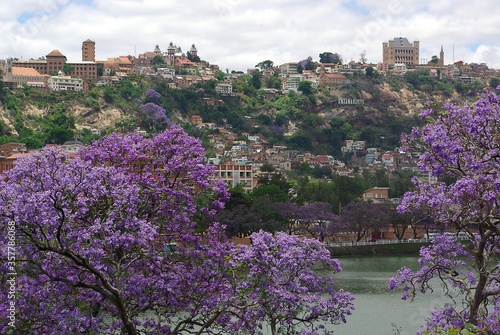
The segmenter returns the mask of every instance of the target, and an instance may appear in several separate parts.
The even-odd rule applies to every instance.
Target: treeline
[[[390,187],[390,198],[398,198],[411,189],[413,173],[406,171],[394,171],[389,174],[386,170],[378,170],[373,173],[365,172],[353,178],[334,174],[330,181],[320,181],[305,175],[296,179],[287,178],[283,175],[274,173],[260,178],[258,187],[248,194],[240,185],[230,189],[231,197],[229,203],[213,217],[205,217],[198,220],[202,231],[206,224],[214,220],[226,225],[226,232],[229,237],[244,237],[261,230],[271,232],[284,231],[290,234],[302,234],[314,236],[322,241],[342,231],[356,232],[357,240],[365,239],[368,231],[375,232],[389,224],[393,225],[394,230],[401,239],[408,229],[412,229],[415,236],[417,224],[433,224],[430,218],[400,215],[396,210],[396,204],[377,204],[361,201],[363,192],[372,187]]]

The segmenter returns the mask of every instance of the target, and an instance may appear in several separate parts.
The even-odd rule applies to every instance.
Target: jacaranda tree
[[[432,216],[436,224],[448,230],[464,231],[470,238],[470,244],[462,245],[452,237],[442,236],[435,238],[431,246],[422,248],[420,261],[422,268],[415,272],[403,267],[391,281],[390,288],[404,285],[404,297],[412,296],[418,291],[424,292],[430,289],[432,278],[439,278],[445,286],[445,292],[455,298],[456,304],[444,306],[442,310],[432,312],[424,331],[434,335],[442,330],[472,328],[480,329],[487,334],[498,334],[500,330],[500,225],[500,99],[495,93],[486,93],[475,102],[461,106],[448,104],[441,110],[427,110],[421,116],[428,121],[422,128],[412,130],[411,135],[403,138],[406,147],[423,152],[419,162],[422,173],[438,177],[451,177],[452,182],[431,182],[425,179],[414,179],[416,190],[405,195],[399,207],[402,212],[420,210]]]
[[[161,95],[157,92],[152,89],[147,89],[146,94],[145,103],[140,106],[141,112],[141,116],[142,124],[146,129],[155,131],[156,132],[162,131],[171,126],[173,124],[167,116],[165,109],[159,105],[161,97]]]
[[[331,279],[323,279],[324,273],[314,271],[322,267],[328,270],[328,276],[340,270],[336,261],[330,259],[323,246],[318,243],[256,233],[252,237],[256,244],[248,247],[238,247],[226,241],[221,227],[214,222],[202,233],[197,233],[194,217],[201,214],[209,216],[222,207],[228,196],[224,184],[215,178],[214,167],[203,164],[204,153],[199,141],[189,136],[180,127],[173,127],[148,139],[137,134],[119,135],[114,134],[86,148],[73,157],[58,149],[49,148],[20,159],[15,168],[0,178],[0,196],[0,333],[5,334],[223,334],[256,334],[259,326],[268,325],[298,333],[307,333],[327,322],[343,320],[352,308],[352,297],[347,293],[334,291]],[[10,261],[7,245],[15,245],[15,260]]]

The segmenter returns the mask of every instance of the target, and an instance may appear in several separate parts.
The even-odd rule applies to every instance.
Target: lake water
[[[397,270],[404,266],[414,269],[418,268],[417,260],[419,256],[363,256],[343,257],[339,259],[344,271],[334,276],[335,283],[338,288],[342,288],[356,295],[355,305],[356,309],[351,316],[347,316],[347,324],[334,326],[335,334],[340,335],[414,335],[425,322],[430,310],[441,307],[448,301],[439,289],[439,283],[436,282],[434,293],[427,293],[423,295],[418,295],[412,302],[401,300],[401,291],[394,292],[387,289],[390,278],[394,276]]]
[[[351,316],[347,316],[347,323],[338,325],[327,326],[328,329],[334,330],[336,335],[415,335],[428,316],[430,311],[441,307],[451,300],[444,297],[440,287],[440,282],[436,279],[433,284],[434,292],[417,295],[413,301],[401,300],[401,291],[392,291],[388,290],[390,278],[396,275],[396,271],[404,266],[415,270],[419,268],[417,255],[413,256],[352,256],[339,258],[343,271],[333,276],[337,288],[341,288],[354,294],[356,298],[354,302],[356,309]],[[263,330],[265,335],[271,334],[268,328]]]

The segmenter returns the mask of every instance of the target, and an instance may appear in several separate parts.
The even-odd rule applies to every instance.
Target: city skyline
[[[378,3],[368,0],[349,1],[335,0],[296,1],[292,0],[272,0],[265,3],[246,0],[217,0],[208,2],[141,0],[22,0],[3,4],[0,10],[0,29],[5,37],[0,39],[0,59],[14,57],[26,60],[43,56],[55,49],[66,55],[69,61],[81,60],[81,42],[87,39],[95,40],[96,60],[127,55],[137,55],[154,49],[157,43],[164,52],[172,41],[186,53],[194,42],[200,58],[229,70],[245,70],[264,60],[272,60],[275,65],[301,60],[309,56],[319,61],[319,54],[326,51],[339,53],[345,61],[358,60],[364,50],[368,62],[377,63],[382,61],[382,42],[401,36],[411,41],[420,41],[420,63],[426,63],[444,47],[446,65],[456,61],[484,63],[493,68],[499,68],[500,44],[495,16],[500,10],[492,0],[477,1],[473,4],[463,1],[391,1]]]

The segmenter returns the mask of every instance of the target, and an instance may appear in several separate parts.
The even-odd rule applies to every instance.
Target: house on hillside
[[[320,77],[319,86],[329,88],[329,89],[346,84],[347,80],[347,79],[343,74],[333,73],[325,73]]]
[[[370,201],[374,203],[382,203],[388,200],[389,196],[389,187],[374,187],[367,190],[363,193],[363,200],[366,201]]]

